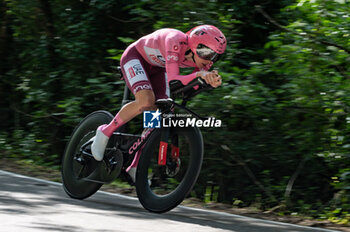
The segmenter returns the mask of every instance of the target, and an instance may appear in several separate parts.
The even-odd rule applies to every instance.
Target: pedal
[[[131,176],[130,176],[125,170],[121,172],[121,173],[123,177],[121,178],[125,180],[123,181],[129,182],[127,183],[131,186],[135,186],[135,184]]]

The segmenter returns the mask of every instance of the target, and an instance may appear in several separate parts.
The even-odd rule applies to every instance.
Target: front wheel
[[[171,128],[168,144],[166,165],[158,165],[158,154],[161,137],[161,130],[154,131],[144,147],[138,164],[136,176],[136,189],[138,197],[143,207],[152,212],[161,213],[168,211],[180,204],[192,189],[199,175],[202,163],[204,150],[203,145],[203,139],[200,130],[195,127],[187,128]]]

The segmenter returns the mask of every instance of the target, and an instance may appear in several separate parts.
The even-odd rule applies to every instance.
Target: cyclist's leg
[[[124,79],[129,89],[131,90],[135,97],[134,101],[129,103],[122,107],[122,108],[108,125],[102,125],[98,128],[91,148],[93,156],[97,160],[102,160],[105,148],[108,142],[109,138],[115,130],[130,120],[144,111],[155,109],[155,98],[150,81],[149,81],[147,72],[150,66],[146,62],[133,46],[124,52],[121,62],[122,71],[124,75]]]
[[[135,100],[123,106],[121,109],[114,118],[108,125],[103,125],[98,128],[107,136],[110,137],[117,128],[118,128],[135,117],[141,113],[146,110],[151,110],[155,109],[155,96],[152,90],[141,90],[135,93]]]
[[[155,100],[168,98],[170,95],[169,90],[169,86],[167,82],[167,76],[164,68],[151,66],[153,67],[149,70],[150,80],[151,84],[154,91]],[[136,176],[136,171],[139,159],[142,152],[143,147],[141,147],[136,153],[132,163],[131,164],[126,170],[128,172],[132,179],[135,184]],[[145,136],[143,135],[148,133],[144,131],[141,136]],[[153,106],[155,111],[156,107],[157,106]],[[146,130],[148,129],[147,127]]]

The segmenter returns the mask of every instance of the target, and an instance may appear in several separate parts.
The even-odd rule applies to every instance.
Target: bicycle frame
[[[114,133],[109,140],[102,162],[96,160],[91,153],[91,145],[96,135],[96,128],[102,124],[110,123],[114,116],[107,111],[100,110],[91,113],[83,119],[73,132],[65,151],[62,161],[62,177],[64,189],[69,196],[76,199],[85,199],[95,193],[103,184],[113,182],[121,173],[126,174],[127,179],[130,184],[135,183],[137,194],[142,205],[149,211],[160,213],[168,211],[177,206],[186,196],[190,192],[198,177],[202,163],[204,151],[203,137],[198,127],[189,128],[169,127],[165,125],[160,129],[146,128],[141,135],[128,134],[127,128],[129,124],[125,124]],[[171,82],[169,83],[172,94],[182,97],[182,104],[177,104],[173,99],[160,99],[155,102],[164,119],[175,114],[174,108],[178,107],[200,118],[204,118],[185,107],[187,100],[205,89],[205,85],[197,79],[184,86],[178,80],[175,84]],[[130,102],[130,90],[125,86],[122,106]],[[156,154],[159,147],[158,164]]]
[[[173,101],[171,102],[172,106],[165,104],[161,110],[162,113],[166,113],[163,111],[170,111],[172,107],[177,107],[185,110],[198,118],[203,119],[207,118],[199,115],[193,111],[185,107],[188,100],[201,92],[210,88],[201,78],[197,78],[189,83],[187,86],[183,86],[180,81],[173,82],[173,85],[170,85],[171,90],[173,90],[173,95],[180,95],[183,101],[181,105],[176,103]],[[140,151],[146,143],[149,137],[155,130],[149,128],[143,136],[122,133],[120,132],[114,132],[113,135],[122,139],[128,137],[135,138],[125,145],[118,146],[123,153],[127,153],[130,157],[134,157],[132,162],[126,170],[128,170],[133,167],[136,167],[138,163],[139,157],[141,153]],[[163,152],[167,150],[167,146],[166,142],[168,138],[170,129],[169,128],[162,132],[161,141],[159,152],[159,165],[165,165],[166,161],[166,156],[163,156]],[[122,107],[127,103],[131,102],[130,97],[130,92],[129,88],[125,84],[122,103]],[[196,89],[192,88],[195,86],[199,87]]]

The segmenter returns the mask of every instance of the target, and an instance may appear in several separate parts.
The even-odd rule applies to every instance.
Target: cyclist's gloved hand
[[[210,72],[204,71],[202,71],[198,72],[198,76],[199,76],[203,79],[204,79],[206,83],[210,85],[214,88],[215,88],[221,85],[222,84],[222,80],[220,75],[219,75],[217,70],[214,70]]]

